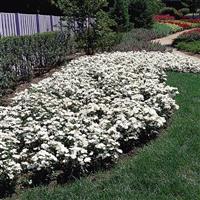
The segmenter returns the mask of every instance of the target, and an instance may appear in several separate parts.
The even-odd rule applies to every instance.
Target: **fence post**
[[[60,30],[63,31],[63,25],[61,17],[60,17],[59,21],[60,25]]]
[[[37,29],[37,33],[40,33],[40,25],[39,18],[39,14],[36,14],[36,23]]]
[[[53,16],[51,14],[50,17],[51,30],[52,32],[54,30],[53,27],[54,29],[53,24]]]
[[[17,35],[18,36],[20,36],[20,30],[19,17],[19,13],[15,13],[16,29]]]

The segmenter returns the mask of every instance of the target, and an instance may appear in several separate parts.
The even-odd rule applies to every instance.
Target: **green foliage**
[[[154,39],[158,36],[156,32],[152,30],[144,29],[132,29],[130,32],[124,33],[121,40],[119,44],[115,45],[112,49],[114,51],[120,51],[124,52],[131,51],[139,51],[143,50],[150,51],[160,51],[164,52],[166,49],[166,48],[158,43],[155,43],[149,42]]]
[[[86,20],[87,17],[95,17],[97,13],[99,10],[107,5],[107,1],[105,0],[52,0],[53,2],[58,8],[62,10],[66,17],[73,17],[78,18],[81,20]]]
[[[186,51],[197,54],[200,54],[200,33],[199,29],[195,29],[195,30],[184,33],[177,37],[173,42],[173,47],[174,45],[177,49],[181,50]]]
[[[128,10],[129,6],[129,0],[112,0],[114,1],[109,1],[110,11],[111,15],[117,23],[117,31],[127,31],[129,29],[130,25],[129,18],[129,14]]]
[[[16,182],[15,178],[14,180],[10,180],[9,177],[8,177],[4,174],[5,175],[1,175],[0,178],[0,198],[7,196],[12,195],[15,190]]]
[[[175,45],[181,42],[191,42],[200,41],[200,32],[188,32],[183,34],[182,34],[174,40],[173,45]]]
[[[16,85],[16,77],[14,73],[12,73],[12,71],[8,69],[2,68],[0,68],[0,98],[7,93],[8,93],[14,89]]]
[[[54,0],[54,3],[62,10],[65,15],[65,18],[68,22],[67,26],[68,30],[72,30],[74,32],[77,43],[79,48],[84,50],[86,54],[94,54],[97,49],[99,44],[101,49],[109,48],[111,41],[105,41],[107,37],[108,40],[111,36],[114,37],[114,33],[112,33],[111,27],[114,26],[114,22],[110,19],[108,14],[102,10],[107,6],[107,1],[105,0]],[[102,46],[102,41],[100,40],[104,40],[104,46]],[[108,45],[108,47],[105,46]]]
[[[118,42],[120,38],[119,37],[116,33],[112,31],[111,27],[116,26],[116,22],[108,16],[105,12],[101,11],[97,13],[96,29],[95,29],[97,37],[97,39],[96,48],[100,50],[100,51],[104,51],[109,50],[112,46]]]
[[[151,27],[153,23],[153,15],[154,15],[159,11],[162,6],[163,5],[159,2],[161,1],[153,0],[131,0],[129,6],[130,23],[132,23],[136,29],[137,28],[143,27],[147,28]]]
[[[36,34],[31,36],[13,37],[6,37],[0,39],[0,96],[6,94],[9,90],[14,88],[19,81],[27,81],[34,76],[42,74],[50,69],[59,65],[65,60],[66,54],[70,52],[72,47],[69,43],[69,37],[63,33],[59,32],[53,32],[49,33]]]
[[[130,31],[124,34],[122,40],[123,41],[131,40],[131,37],[133,40],[146,41],[150,41],[157,38],[157,36],[156,32],[150,29],[141,28],[139,29],[133,29]]]
[[[160,14],[164,15],[168,14],[177,18],[178,18],[182,17],[182,13],[179,13],[175,8],[171,7],[165,7],[160,10]]]
[[[149,13],[148,12],[147,3],[146,5],[145,1],[137,0],[133,0],[135,1],[132,1],[129,7],[130,21],[134,26],[135,28],[146,27],[150,27],[153,23],[152,19],[152,15]]]
[[[180,13],[182,13],[183,16],[189,14],[190,13],[190,9],[188,8],[183,8],[177,11]]]
[[[200,54],[200,41],[193,41],[191,42],[180,42],[176,45],[175,46],[177,49],[193,53],[198,54]]]
[[[137,27],[135,28],[142,27],[149,27],[153,24],[152,17],[154,15],[160,10],[163,5],[160,0],[109,0],[110,13],[118,24],[118,31],[126,31],[130,29],[132,27]]]
[[[83,32],[80,38],[80,36],[76,39],[79,49],[84,49],[84,51],[88,54],[94,54],[94,53],[99,51],[102,52],[108,50],[116,43],[117,39],[117,35],[111,28],[111,27],[116,25],[115,21],[110,18],[107,13],[101,10],[102,11],[97,12],[96,16],[96,20],[94,25],[92,27],[88,27],[84,33]]]
[[[196,12],[199,7],[200,9],[200,1],[198,0],[183,0],[181,1],[184,6],[184,4],[187,5],[182,7],[186,7],[190,8],[191,12]]]
[[[148,8],[150,13],[154,15],[158,13],[160,10],[160,9],[164,7],[164,5],[161,0],[146,0],[145,2],[149,3],[148,4]]]
[[[164,37],[171,34],[182,30],[182,28],[176,25],[170,24],[155,23],[153,26],[153,30],[157,33],[157,38],[162,37]]]
[[[163,37],[168,35],[172,33],[173,31],[173,29],[169,26],[167,24],[155,23],[153,26],[153,30],[155,30],[159,36],[159,37]]]

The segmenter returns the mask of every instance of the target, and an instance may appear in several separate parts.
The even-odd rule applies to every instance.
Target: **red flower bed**
[[[175,39],[174,44],[177,44],[181,42],[187,43],[189,42],[200,41],[200,28],[195,28],[197,29],[191,30],[186,32],[181,34],[182,35],[177,36],[179,37]]]
[[[191,34],[192,33],[199,33],[200,35],[200,28],[196,28],[196,29],[186,32]]]
[[[167,20],[173,20],[176,18],[174,16],[168,15],[155,15],[154,17],[154,21],[158,21]]]
[[[182,23],[174,22],[170,23],[173,24],[174,24],[179,26],[183,28],[183,29],[187,29],[191,27],[190,25]]]
[[[192,27],[188,24],[183,22],[171,21],[166,21],[166,23],[173,24],[183,28],[183,29],[187,29]]]

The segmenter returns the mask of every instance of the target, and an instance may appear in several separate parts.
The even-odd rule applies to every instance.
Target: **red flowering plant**
[[[183,28],[183,29],[187,29],[192,27],[191,26],[187,24],[183,23],[175,22],[171,22],[171,24],[177,25]]]
[[[160,22],[158,21],[169,20],[174,20],[175,18],[175,17],[168,14],[169,15],[155,15],[153,19],[155,20],[153,21]]]
[[[196,28],[196,29],[191,30],[186,33],[191,33],[189,34],[194,33],[199,33],[200,35],[200,28]]]
[[[193,27],[193,24],[189,22],[185,22],[180,20],[168,20],[164,21],[164,23],[173,24],[178,26],[184,29],[188,29]]]
[[[181,42],[187,42],[200,41],[200,28],[195,29],[182,34],[174,41],[174,45],[175,45]]]

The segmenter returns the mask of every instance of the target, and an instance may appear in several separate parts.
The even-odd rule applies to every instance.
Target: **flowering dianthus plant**
[[[30,88],[16,95],[11,105],[7,107],[0,107],[0,176],[6,175],[11,180],[15,179],[19,174],[28,173],[37,173],[44,169],[50,173],[56,170],[80,169],[81,172],[84,172],[96,163],[105,162],[114,162],[123,151],[121,144],[129,144],[145,136],[157,133],[166,123],[168,119],[178,107],[175,102],[174,98],[178,92],[176,88],[171,87],[166,84],[166,77],[165,70],[172,70],[186,72],[199,72],[200,68],[199,64],[187,58],[168,53],[152,52],[130,52],[124,53],[120,52],[100,54],[90,57],[86,56],[72,61],[51,77],[45,79],[37,84],[33,84]]]

